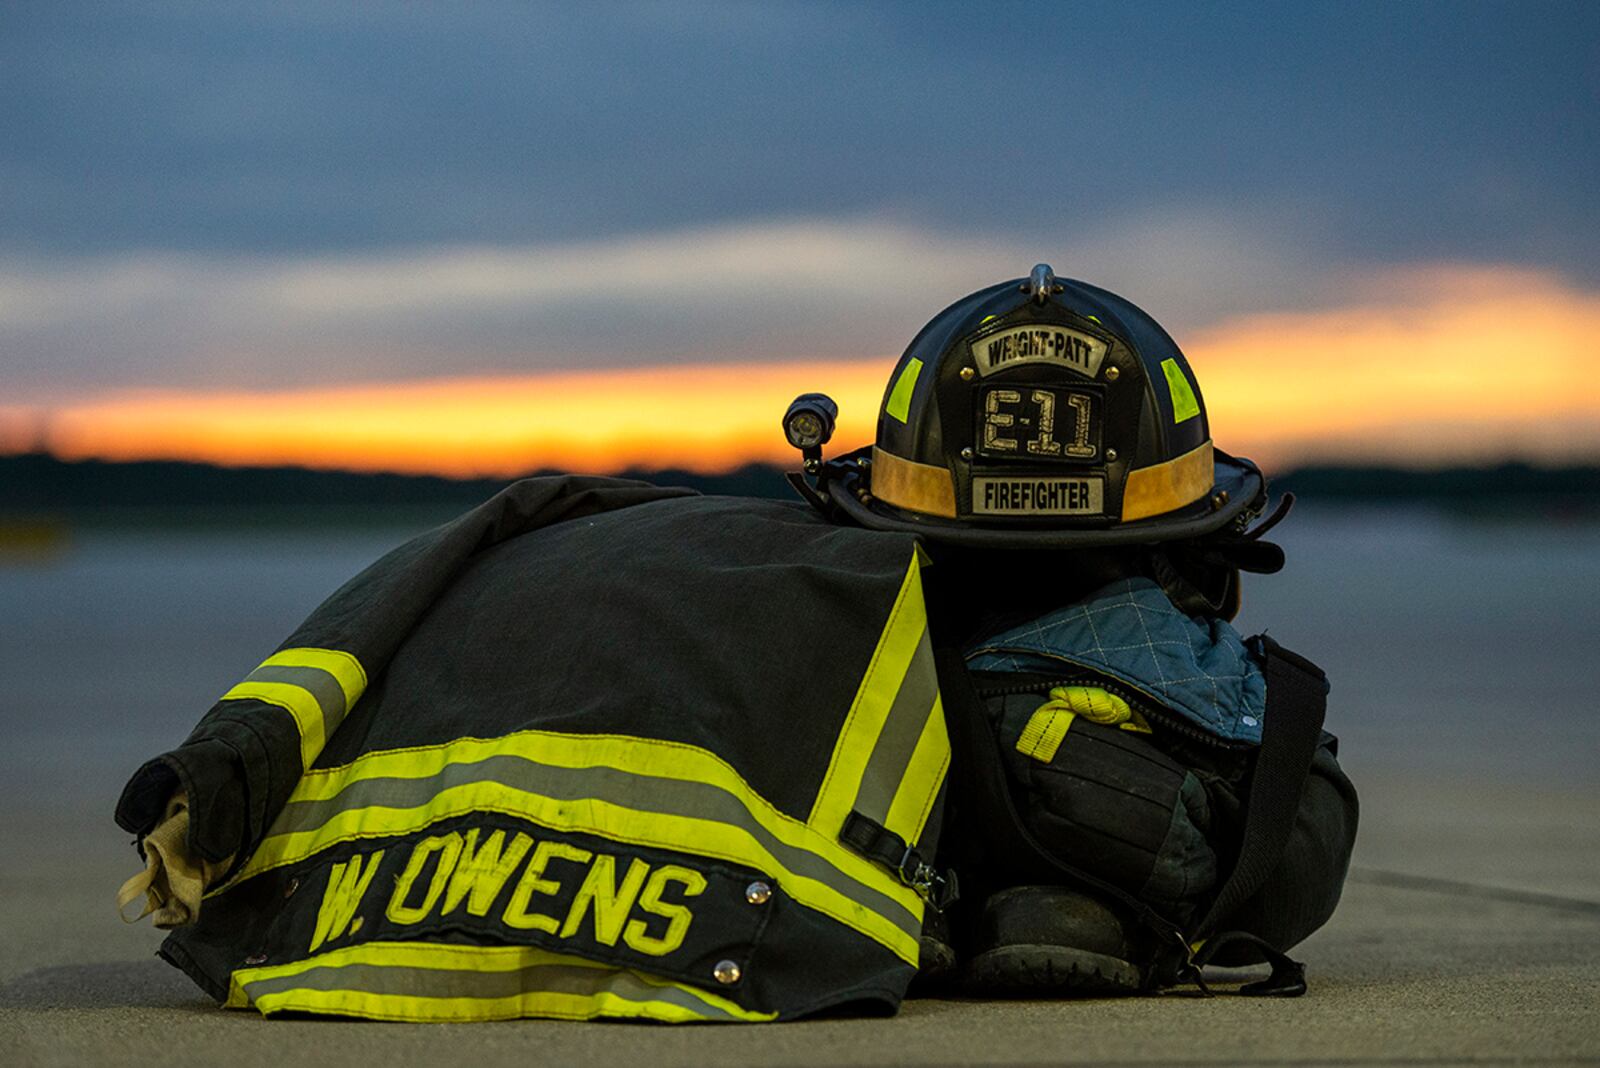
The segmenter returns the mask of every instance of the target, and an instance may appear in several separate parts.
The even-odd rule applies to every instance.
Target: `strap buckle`
[[[840,833],[841,842],[892,872],[937,911],[942,911],[958,899],[960,893],[954,870],[941,872],[927,861],[913,845],[860,812],[852,811],[846,818]]]
[[[937,911],[942,911],[959,898],[958,880],[953,869],[943,874],[924,860],[913,846],[907,846],[895,869],[899,878]]]

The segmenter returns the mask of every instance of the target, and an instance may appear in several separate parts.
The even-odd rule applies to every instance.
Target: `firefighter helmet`
[[[1027,278],[1007,281],[976,292],[943,310],[913,339],[889,380],[878,418],[876,443],[826,464],[808,463],[819,475],[819,490],[852,519],[870,528],[918,532],[934,539],[977,546],[1076,547],[1182,539],[1247,524],[1265,503],[1265,483],[1257,466],[1214,448],[1198,384],[1179,348],[1154,319],[1130,302],[1098,287],[1057,277],[1042,263]]]

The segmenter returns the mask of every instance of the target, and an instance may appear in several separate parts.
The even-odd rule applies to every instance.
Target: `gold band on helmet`
[[[1215,482],[1215,466],[1213,444],[1209,439],[1196,448],[1171,460],[1129,472],[1123,489],[1121,521],[1126,522],[1170,512],[1198,500],[1209,492]]]
[[[1209,439],[1200,446],[1172,460],[1129,472],[1124,486],[1121,521],[1128,522],[1170,512],[1201,499],[1213,486],[1215,478],[1213,445]],[[872,495],[889,505],[922,514],[953,519],[957,517],[954,480],[947,468],[913,462],[874,446],[870,482]]]
[[[950,472],[943,467],[917,463],[892,454],[875,445],[872,454],[870,486],[873,495],[887,504],[910,511],[952,519],[957,516],[955,489]]]

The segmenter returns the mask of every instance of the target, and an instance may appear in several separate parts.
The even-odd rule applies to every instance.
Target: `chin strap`
[[[1244,533],[1243,537],[1248,540],[1259,541],[1261,537],[1281,522],[1287,517],[1295,503],[1297,497],[1291,492],[1285,492],[1279,501],[1277,507],[1258,524]]]

